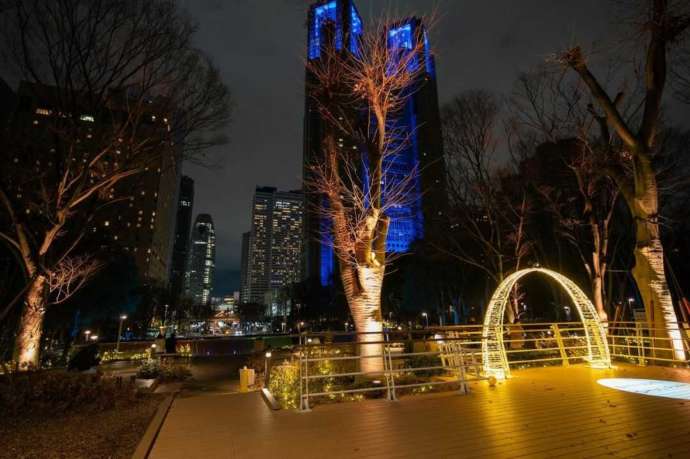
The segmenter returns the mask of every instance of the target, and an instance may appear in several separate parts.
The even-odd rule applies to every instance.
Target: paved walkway
[[[150,457],[157,459],[194,458],[243,458],[448,457],[609,457],[690,457],[690,401],[649,396],[619,391],[597,384],[596,379],[618,377],[660,379],[690,382],[690,370],[620,366],[612,370],[594,370],[581,366],[514,371],[513,379],[492,389],[484,382],[473,383],[471,395],[440,394],[407,398],[397,402],[378,400],[317,406],[312,412],[269,411],[258,394],[183,396],[176,400],[164,424]]]

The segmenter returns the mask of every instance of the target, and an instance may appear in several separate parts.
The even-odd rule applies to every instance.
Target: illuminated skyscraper
[[[172,259],[170,281],[172,294],[176,297],[182,294],[184,289],[186,272],[190,251],[190,242],[194,194],[194,180],[187,176],[182,176],[181,178],[178,199]]]
[[[390,25],[386,30],[388,47],[398,53],[418,49],[416,40],[423,40],[423,49],[409,65],[422,66],[420,74],[410,91],[411,95],[402,111],[393,122],[405,143],[396,155],[387,159],[385,181],[389,184],[399,181],[418,171],[411,195],[405,205],[388,210],[391,223],[386,243],[388,252],[404,253],[410,251],[412,242],[434,235],[436,224],[443,219],[447,197],[434,59],[430,49],[426,30],[419,18],[409,18]],[[308,59],[319,59],[323,48],[332,45],[344,55],[357,52],[358,38],[362,32],[362,21],[352,0],[332,0],[315,3],[310,7],[308,19]],[[328,234],[329,222],[318,216],[307,212],[305,219],[305,235],[306,243],[305,268],[307,278],[313,283],[319,282],[323,286],[332,285],[336,266],[332,247],[322,242],[324,233]],[[313,100],[308,93],[318,82],[308,69],[306,75],[307,95],[305,105],[304,132],[304,164],[303,175],[306,183],[310,180],[310,165],[321,158],[323,121]],[[316,209],[323,197],[308,193],[306,200],[308,209]],[[339,139],[343,148],[365,148],[347,139]]]
[[[181,155],[178,147],[171,142],[158,141],[155,154],[151,153],[151,160],[145,164],[142,171],[119,181],[114,187],[103,190],[104,198],[113,202],[96,213],[96,218],[91,222],[83,242],[92,248],[97,247],[105,251],[117,249],[128,253],[134,261],[139,281],[164,287],[168,285],[171,268],[176,209],[176,199],[180,176]],[[21,81],[18,91],[18,115],[15,129],[30,130],[23,138],[37,147],[46,150],[46,156],[60,157],[56,151],[54,129],[61,115],[60,89]],[[80,140],[82,145],[89,146],[96,142],[93,134],[113,127],[113,116],[119,116],[126,111],[123,100],[118,92],[114,91],[107,110],[102,112],[98,106],[79,115],[79,122],[86,135]],[[170,128],[167,114],[160,112],[161,106],[154,99],[150,105],[150,117],[140,123],[137,127],[137,138],[143,142],[169,137]],[[120,155],[122,151],[115,149],[114,156]]]
[[[301,261],[303,244],[302,240],[304,205],[302,192],[282,192],[270,187],[256,187],[252,211],[252,227],[250,232],[243,235],[242,295],[241,302],[266,304],[266,293],[270,294],[291,283],[300,281],[302,276]],[[247,264],[243,263],[246,250]]]
[[[189,293],[196,304],[205,304],[209,302],[213,286],[215,270],[215,231],[212,219],[209,214],[199,214],[196,218],[192,231],[191,248],[191,254],[189,262],[188,274],[189,282]]]

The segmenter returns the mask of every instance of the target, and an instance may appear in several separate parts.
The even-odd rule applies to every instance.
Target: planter
[[[139,389],[152,389],[157,381],[157,379],[155,378],[148,379],[140,378],[136,378],[135,381],[135,386]]]

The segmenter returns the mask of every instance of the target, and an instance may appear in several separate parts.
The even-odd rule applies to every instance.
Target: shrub
[[[183,381],[191,377],[191,372],[186,366],[177,364],[162,364],[157,360],[150,359],[145,361],[144,361],[137,371],[137,378],[146,379],[153,379],[157,378],[163,382]]]
[[[68,362],[68,369],[73,370],[84,371],[98,365],[100,361],[99,350],[98,345],[94,343],[80,348]]]
[[[40,371],[9,373],[0,376],[0,412],[6,413],[10,416],[34,414],[46,415],[63,414],[69,411],[80,410],[94,410],[98,411],[111,408],[120,403],[129,403],[137,399],[137,392],[133,385],[124,383],[120,380],[102,378],[100,374],[86,374],[72,373],[60,370],[45,370]]]
[[[291,408],[297,408],[299,404],[299,370],[297,365],[285,361],[283,364],[271,368],[269,385],[269,389],[271,393],[281,405],[284,409]]]

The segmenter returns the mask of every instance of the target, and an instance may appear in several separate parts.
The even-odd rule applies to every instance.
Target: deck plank
[[[514,371],[514,378],[492,389],[484,382],[471,384],[472,393],[466,396],[450,393],[408,397],[396,402],[377,400],[316,406],[311,412],[270,411],[257,394],[215,395],[177,398],[151,452],[151,458],[236,457],[240,458],[383,457],[387,458],[438,457],[599,457],[690,457],[690,402],[623,392],[596,384],[598,378],[627,377],[672,380],[690,382],[690,370],[653,367],[620,366],[609,370],[593,370],[583,366],[575,365],[567,368],[555,367]]]

